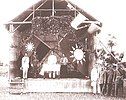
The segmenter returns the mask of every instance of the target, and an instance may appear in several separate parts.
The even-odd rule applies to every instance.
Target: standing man
[[[107,72],[108,76],[107,81],[107,91],[106,95],[109,96],[111,95],[112,91],[113,82],[114,74],[113,65],[108,66],[109,68],[109,70]]]
[[[103,76],[103,85],[102,90],[102,94],[105,95],[107,91],[107,83],[108,73],[107,72],[108,68],[106,67],[104,67]]]
[[[121,94],[123,97],[123,74],[121,70],[123,69],[119,68],[122,66],[118,65],[117,65],[115,73],[115,96],[119,96],[119,90],[121,90]]]
[[[98,69],[96,65],[95,65],[91,71],[91,85],[93,88],[93,94],[96,94],[97,92],[97,82],[99,77],[98,73]]]
[[[33,75],[32,77],[36,78],[38,75],[38,69],[39,65],[38,67],[39,61],[37,58],[37,56],[36,51],[34,51],[32,56],[31,59],[31,63]]]
[[[61,79],[62,78],[66,78],[68,73],[67,72],[67,67],[68,61],[67,57],[63,54],[63,56],[60,60],[61,65],[60,74]]]
[[[99,74],[99,78],[98,81],[100,88],[100,93],[103,94],[103,91],[102,91],[104,83],[104,68],[102,68]]]
[[[22,63],[23,75],[23,79],[26,79],[27,77],[29,66],[29,58],[27,53],[25,53],[23,58],[22,59]]]

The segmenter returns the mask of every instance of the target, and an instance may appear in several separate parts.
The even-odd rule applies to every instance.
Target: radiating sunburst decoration
[[[85,51],[84,53],[82,48],[78,48],[80,47],[76,44],[76,47],[73,47],[72,45],[72,51],[69,51],[73,54],[69,57],[73,58],[73,62],[77,61],[77,64],[81,63],[82,65],[84,60],[85,62]]]
[[[28,42],[30,43],[27,43],[25,47],[27,51],[33,51],[34,47],[35,48],[33,43],[32,42]]]

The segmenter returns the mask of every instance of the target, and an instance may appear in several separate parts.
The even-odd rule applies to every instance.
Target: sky
[[[126,52],[126,46],[124,45],[125,41],[125,36],[126,32],[125,25],[126,19],[126,15],[124,10],[126,9],[125,2],[125,0],[68,0],[74,3],[84,10],[97,19],[104,24],[103,25],[100,35],[99,33],[100,40],[102,40],[104,44],[108,43],[106,41],[108,38],[108,34],[110,34],[114,35],[117,39],[117,43],[118,45],[116,46],[117,51],[122,52]],[[10,44],[12,39],[10,38],[12,34],[7,31],[3,25],[9,21],[14,18],[22,12],[28,8],[33,4],[41,0],[1,0],[0,3],[0,49],[0,60],[3,59],[1,60],[7,61],[10,55],[9,50],[9,44]]]
[[[25,10],[31,6],[35,3],[36,3],[41,0],[1,0],[0,3],[0,49],[1,47],[0,52],[0,61],[7,63],[8,63],[9,59],[11,56],[11,52],[9,52],[9,47],[12,41],[12,38],[11,38],[13,34],[8,32],[5,28],[5,25],[3,25],[17,16]]]

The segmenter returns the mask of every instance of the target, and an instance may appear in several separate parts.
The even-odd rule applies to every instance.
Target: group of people
[[[121,63],[115,63],[99,64],[97,62],[91,71],[91,85],[93,88],[93,92],[94,94],[99,93],[103,95],[110,96],[120,96],[120,93],[123,97],[123,81],[125,77],[126,79],[126,71],[124,65]],[[22,66],[23,74],[23,78],[26,79],[28,75],[29,64],[30,60],[27,53],[25,53],[24,57],[22,59]],[[64,77],[67,77],[63,75],[62,75],[62,71],[64,74],[64,71],[66,76],[67,72],[67,69],[66,69],[68,61],[69,60],[65,57],[64,53],[63,56],[60,61],[61,65],[60,72],[61,72],[60,74]],[[48,60],[51,61],[50,64],[56,64],[57,60],[56,58],[56,61],[52,60],[53,55],[50,55]],[[36,65],[37,67],[37,63],[34,62],[34,60],[36,60],[37,59],[33,59],[33,61],[32,63],[31,61],[31,66],[35,67]],[[33,58],[35,58],[35,54],[33,54]],[[50,58],[51,56],[51,60]],[[54,61],[55,63],[53,63]]]
[[[93,92],[94,94],[99,93],[103,95],[110,96],[120,96],[120,93],[123,97],[123,80],[125,77],[125,73],[126,73],[124,69],[124,66],[120,63],[118,64],[108,64],[105,66],[102,65],[101,69],[99,71],[99,69],[97,65],[95,66],[94,67],[91,72],[91,85],[93,88]]]
[[[41,70],[39,74],[42,75],[43,78],[54,78],[52,79],[61,78],[66,78],[67,76],[67,67],[68,61],[67,57],[63,54],[62,55],[59,61],[59,63],[57,57],[56,56],[52,51],[51,53],[48,57],[47,62],[45,62],[42,66]]]
[[[51,53],[47,60],[47,64],[46,64],[41,65],[43,66],[40,71],[39,74],[44,75],[42,74],[46,72],[47,74],[48,72],[50,79],[51,77],[55,78],[56,76],[57,74],[59,78],[59,75],[63,77],[66,77],[67,71],[67,65],[68,61],[67,57],[63,54],[60,60],[60,64],[57,64],[57,58],[53,53],[52,51]],[[31,57],[28,56],[28,52],[27,54],[26,52],[22,58],[21,63],[21,69],[23,72],[23,79],[27,79],[28,75],[28,71],[30,67],[31,70],[31,68],[33,69],[32,72],[34,73],[32,77],[37,77],[37,70],[39,62],[36,55],[36,51],[35,53],[34,51]],[[61,63],[61,67],[60,69],[60,65]],[[64,74],[65,72],[65,76]]]
[[[20,68],[23,72],[23,77],[22,75],[23,79],[26,79],[28,76],[28,71],[31,65],[32,71],[34,73],[33,77],[37,77],[37,69],[39,62],[38,64],[39,60],[37,59],[36,52],[33,52],[33,56],[32,54],[31,59],[28,55],[28,53],[25,53],[23,57],[22,56],[21,64],[21,68]]]

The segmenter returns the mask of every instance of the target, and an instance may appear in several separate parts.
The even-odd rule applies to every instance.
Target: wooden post
[[[35,5],[33,5],[33,20],[35,17]]]
[[[52,16],[56,15],[55,14],[54,2],[54,0],[52,0]]]
[[[88,67],[88,75],[92,74],[91,73],[91,69],[93,68],[94,58],[94,52],[93,54],[94,48],[94,36],[95,35],[89,34],[88,39],[88,48],[90,51],[88,54],[88,62],[89,60]]]
[[[9,32],[12,33],[13,33],[14,28],[12,23],[11,25],[10,23]]]

